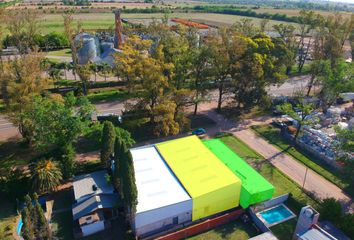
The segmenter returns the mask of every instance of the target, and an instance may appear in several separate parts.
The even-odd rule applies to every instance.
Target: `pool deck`
[[[294,218],[297,216],[283,203],[269,208],[264,209],[261,211],[256,213],[256,216],[264,223],[267,228],[268,226],[268,228],[279,224]],[[291,216],[288,217],[283,219],[280,221],[275,222],[271,224],[270,224],[265,220],[261,214],[262,213],[278,207],[280,206],[283,206],[285,209],[291,213]]]

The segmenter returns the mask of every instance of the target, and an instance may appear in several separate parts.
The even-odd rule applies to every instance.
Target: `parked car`
[[[200,136],[204,136],[206,134],[206,130],[203,128],[198,128],[194,130],[193,129],[192,134],[195,135]]]

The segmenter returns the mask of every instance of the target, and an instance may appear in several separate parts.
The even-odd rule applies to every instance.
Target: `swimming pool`
[[[266,209],[258,213],[257,214],[258,218],[259,218],[264,222],[267,227],[270,227],[285,221],[292,219],[293,218],[297,216],[289,209],[283,204],[270,208],[268,209]]]

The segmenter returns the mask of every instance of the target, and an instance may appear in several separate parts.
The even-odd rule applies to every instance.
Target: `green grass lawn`
[[[291,155],[294,158],[313,170],[342,189],[346,188],[349,184],[344,181],[341,177],[340,173],[336,172],[323,164],[321,164],[317,159],[311,158],[307,155],[301,152],[297,149],[293,147],[289,148],[289,142],[282,138],[280,134],[280,129],[274,127],[270,125],[261,125],[259,126],[253,126],[252,129],[258,134],[277,147],[281,150],[286,150],[287,154]]]
[[[255,228],[249,223],[244,223],[239,219],[218,227],[209,231],[187,239],[192,240],[220,240],[224,239],[233,240],[246,240],[250,238],[259,234]]]
[[[296,225],[297,221],[296,219],[292,219],[290,220],[274,226],[270,228],[272,232],[276,235],[279,240],[287,240],[291,238],[295,230]]]
[[[123,100],[129,97],[131,97],[131,95],[129,95],[127,91],[118,89],[111,89],[113,90],[104,91],[100,91],[90,90],[91,92],[87,96],[91,103],[96,104],[94,103],[99,103],[112,101],[117,100]]]
[[[268,162],[265,161],[259,154],[249,147],[239,139],[233,136],[227,136],[220,139],[233,150],[241,157],[254,167],[257,171],[275,187],[275,192],[274,196],[278,196],[287,193],[291,193],[292,197],[288,200],[287,204],[296,214],[300,212],[301,207],[305,205],[310,204],[315,207],[317,206],[317,202],[307,195],[301,191],[300,186],[295,183]]]
[[[14,209],[14,205],[9,201],[4,196],[0,194],[0,239],[3,240],[9,240],[13,239],[12,234],[13,231],[15,227],[15,223],[17,214],[16,213]]]
[[[74,239],[73,236],[73,227],[72,212],[70,211],[63,211],[65,212],[55,213],[53,214],[51,222],[52,223],[51,228],[52,226],[53,235],[59,240],[69,240]]]
[[[48,56],[58,56],[71,57],[71,50],[69,49],[62,49],[60,50],[50,51],[45,54]]]

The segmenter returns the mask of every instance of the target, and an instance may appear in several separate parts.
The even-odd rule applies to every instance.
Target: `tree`
[[[342,216],[342,206],[340,203],[340,202],[333,198],[326,198],[328,199],[323,199],[320,205],[319,211],[321,219],[330,220],[328,221],[337,222]]]
[[[101,147],[101,151],[100,156],[101,162],[107,166],[108,164],[108,162],[114,151],[114,147],[116,135],[116,134],[113,123],[105,120],[102,133],[101,142],[102,146]]]
[[[37,227],[36,225],[37,231],[37,239],[41,239],[46,240],[52,239],[52,234],[47,220],[45,217],[44,212],[41,206],[38,201],[38,197],[36,193],[35,192],[33,196],[34,202],[34,215],[36,216],[37,220]]]
[[[298,71],[300,74],[307,58],[309,53],[312,40],[312,36],[310,35],[309,35],[316,25],[317,24],[315,12],[306,10],[301,10],[298,18],[299,26],[298,24],[299,38],[297,47],[298,57]],[[319,15],[317,15],[317,19],[318,18],[322,17]]]
[[[319,72],[317,76],[321,86],[321,90],[318,95],[321,102],[321,106],[323,113],[326,113],[329,107],[333,105],[336,100],[342,92],[347,92],[354,91],[354,63],[347,63],[342,59],[338,59],[333,67],[329,60],[322,62],[323,66],[322,67],[322,71]]]
[[[36,37],[34,36],[38,35],[39,28],[38,23],[39,25],[39,19],[40,15],[39,14],[29,10],[22,11],[17,11],[7,14],[5,20],[7,29],[14,40],[14,44],[17,48],[21,54],[25,54],[30,50],[34,50],[36,45],[35,41]]]
[[[59,149],[59,157],[61,172],[62,170],[63,179],[67,179],[71,177],[75,174],[75,167],[76,167],[75,163],[75,159],[76,153],[73,145],[72,143],[70,144],[66,144]]]
[[[337,135],[336,137],[337,141],[335,146],[338,152],[337,160],[345,163],[345,167],[343,169],[344,174],[345,174],[352,184],[353,186],[354,182],[354,160],[350,153],[351,153],[354,148],[354,129],[342,129],[338,127],[335,130]]]
[[[283,79],[285,70],[283,61],[279,58],[276,46],[270,37],[262,34],[256,36],[252,38],[245,37],[236,33],[232,34],[230,50],[232,48],[230,58],[232,63],[230,72],[232,79],[234,98],[238,108],[248,109],[258,103],[266,94],[265,88],[271,84],[279,83]]]
[[[313,124],[317,119],[310,117],[314,110],[314,106],[312,104],[306,103],[304,99],[300,95],[299,99],[299,103],[296,105],[297,111],[295,111],[293,106],[289,103],[283,103],[285,104],[279,106],[278,109],[285,114],[288,115],[296,121],[296,132],[294,137],[294,141],[295,143],[297,139],[301,130],[302,130],[303,126]]]
[[[149,40],[141,40],[138,36],[134,36],[128,38],[122,48],[122,52],[115,55],[117,67],[126,77],[128,81],[127,86],[130,92],[138,93],[137,102],[134,106],[127,106],[128,110],[143,112],[146,112],[150,124],[154,129],[155,134],[157,134],[157,129],[167,129],[158,127],[154,128],[157,124],[161,122],[161,117],[159,114],[168,114],[163,110],[163,106],[166,102],[166,98],[168,98],[169,80],[172,76],[173,64],[169,63],[166,63],[163,51],[163,45],[159,44],[154,50],[150,52],[152,42]],[[175,107],[168,102],[170,107],[174,107],[172,113],[175,113]],[[172,126],[176,126],[175,122],[171,122]]]
[[[85,97],[88,93],[88,90],[87,85],[91,78],[91,73],[92,73],[90,68],[90,64],[83,64],[85,65],[80,65],[76,66],[76,72],[80,79],[81,81],[82,93]]]
[[[284,42],[287,48],[287,52],[285,61],[286,63],[286,73],[288,76],[296,60],[296,53],[297,47],[295,35],[295,30],[296,28],[292,25],[288,24],[284,24],[280,23],[282,24],[274,25],[273,27],[277,32],[280,36],[280,37]]]
[[[126,147],[125,144],[122,144],[120,165],[119,168],[120,174],[119,172],[120,178],[120,188],[122,192],[123,200],[124,207],[125,207],[130,220],[132,220],[132,216],[134,215],[136,210],[136,206],[138,202],[137,197],[137,189],[135,179],[135,174],[132,156],[130,152]]]
[[[209,55],[210,53],[211,73],[212,77],[215,79],[218,90],[218,98],[217,111],[220,112],[222,104],[224,100],[224,94],[230,89],[226,87],[227,81],[228,76],[229,78],[231,68],[230,43],[231,43],[229,31],[225,29],[221,29],[219,33],[220,37],[217,35],[209,35],[206,41],[206,46],[207,44]]]
[[[51,160],[39,160],[39,161],[35,163],[30,166],[31,172],[31,177],[32,185],[33,189],[37,192],[44,193],[52,191],[56,189],[62,179],[62,175],[60,170],[55,162]]]
[[[207,90],[207,86],[206,82],[207,82],[210,70],[209,51],[208,47],[206,46],[201,46],[197,49],[193,49],[195,50],[192,52],[193,57],[192,58],[192,65],[191,69],[190,76],[193,82],[191,87],[194,91],[195,96],[194,97],[194,115],[198,114],[197,113],[198,104],[204,100],[205,100],[206,90]]]
[[[32,98],[30,103],[26,109],[20,116],[28,125],[27,127],[31,129],[32,135],[31,143],[36,149],[48,150],[52,148],[56,148],[70,144],[74,142],[80,134],[82,134],[88,123],[88,117],[92,115],[93,108],[87,100],[80,100],[83,98],[76,99],[71,91],[64,99],[58,94],[56,99],[54,96],[48,97],[37,96]]]
[[[27,194],[25,197],[25,206],[21,212],[21,216],[23,223],[22,232],[21,236],[26,240],[38,239],[47,240],[52,239],[52,234],[47,220],[46,219],[42,208],[38,201],[38,196],[34,193],[33,199]]]
[[[104,76],[104,80],[107,81],[107,77],[109,73],[110,74],[112,70],[112,68],[109,64],[105,63],[103,63],[99,65],[98,69],[100,73]]]
[[[17,125],[22,136],[29,142],[33,136],[32,131],[29,127],[28,121],[32,120],[23,118],[23,113],[26,109],[34,96],[41,94],[48,88],[50,81],[43,76],[44,67],[42,63],[43,59],[43,55],[34,51],[31,54],[24,55],[9,61],[4,62],[3,66],[3,70],[0,74],[0,81],[2,93],[9,118],[13,124]]]

